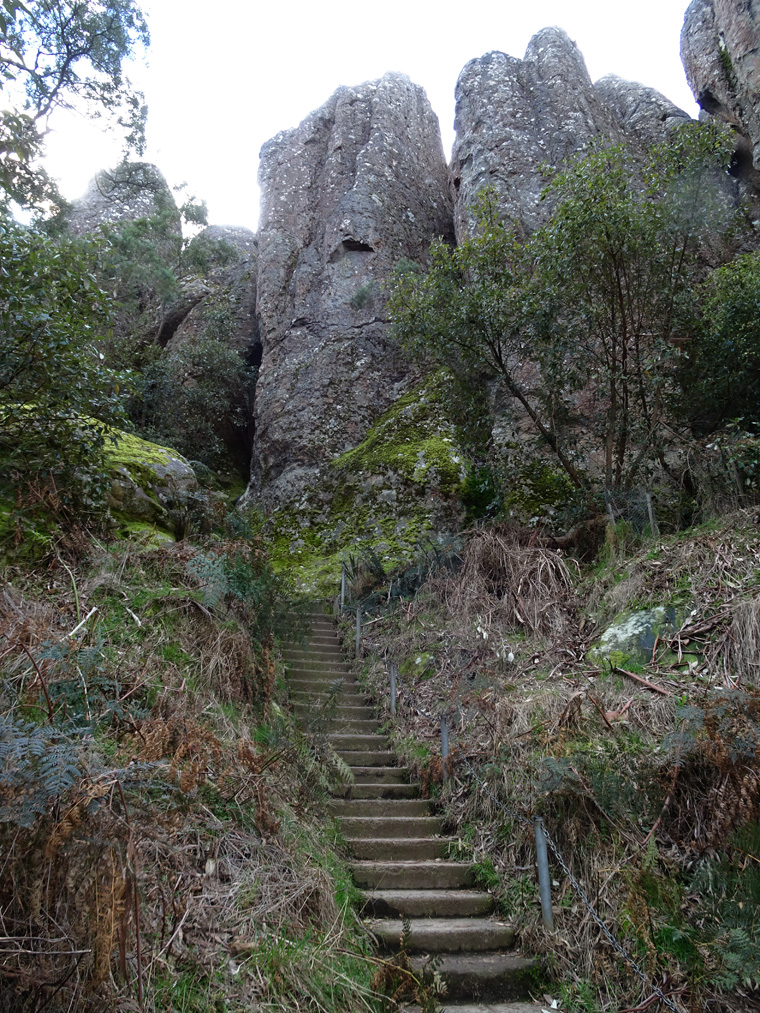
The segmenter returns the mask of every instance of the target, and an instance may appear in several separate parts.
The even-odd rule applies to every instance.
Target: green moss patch
[[[473,417],[472,405],[462,408],[463,394],[456,379],[444,371],[437,371],[401,398],[373,424],[360,445],[336,458],[322,470],[319,481],[295,502],[284,504],[268,518],[265,525],[274,566],[294,575],[301,591],[325,595],[336,594],[342,565],[349,553],[354,554],[372,547],[388,571],[409,558],[426,539],[437,539],[459,527],[465,514],[461,496],[472,465],[469,449],[473,439],[463,420]]]

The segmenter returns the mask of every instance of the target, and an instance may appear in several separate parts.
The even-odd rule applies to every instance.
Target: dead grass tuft
[[[475,534],[464,548],[462,567],[455,576],[440,576],[436,583],[449,608],[470,617],[487,616],[489,622],[496,622],[535,633],[558,635],[566,629],[573,616],[575,608],[574,578],[570,567],[559,551],[536,546],[526,539],[521,529],[508,525],[499,525]]]

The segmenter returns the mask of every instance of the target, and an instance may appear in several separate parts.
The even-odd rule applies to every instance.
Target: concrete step
[[[367,817],[378,819],[387,815],[392,818],[401,817],[424,817],[430,814],[430,802],[423,799],[391,799],[369,798],[367,799],[333,799],[328,802],[328,809],[330,813],[338,818],[358,818]]]
[[[408,782],[410,771],[408,767],[386,766],[357,766],[350,767],[356,783],[374,783],[379,782],[387,784],[402,784]]]
[[[341,716],[333,721],[331,728],[331,734],[346,734],[355,732],[359,734],[366,734],[379,731],[381,724],[376,718],[370,719],[357,719],[350,717]]]
[[[371,721],[376,716],[373,707],[347,704],[336,702],[334,717],[336,724],[354,721]],[[293,701],[294,712],[309,715],[320,708],[320,701],[310,701],[300,698]],[[326,704],[330,701],[326,698],[321,703]]]
[[[372,861],[434,861],[444,857],[449,842],[441,838],[366,838],[346,838],[344,838],[353,858]]]
[[[304,681],[288,679],[287,683],[291,696],[298,695],[299,699],[309,697],[324,697],[335,695],[343,701],[349,693],[348,699],[351,700],[355,695],[355,691],[350,688],[346,689],[345,684],[338,679],[315,685]],[[361,696],[361,700],[366,702],[366,697]],[[368,704],[362,702],[363,706]]]
[[[337,752],[341,752],[349,750],[370,750],[386,748],[390,742],[388,735],[370,734],[367,735],[355,734],[336,733],[329,736],[330,744]]]
[[[484,891],[463,889],[453,890],[414,890],[382,890],[368,891],[364,893],[363,911],[378,917],[393,917],[406,916],[410,918],[441,917],[457,917],[464,918],[489,914],[493,907],[493,897]]]
[[[365,766],[392,766],[396,759],[396,754],[388,750],[361,751],[338,749],[336,751],[349,766],[367,767]]]
[[[515,929],[510,925],[487,918],[441,918],[409,918],[410,934],[408,948],[410,953],[485,953],[508,949],[514,944]],[[370,921],[368,926],[386,950],[398,951],[402,925],[400,918]]]
[[[310,710],[328,702],[333,695],[341,713],[347,709],[356,710],[367,710],[374,715],[374,710],[367,702],[369,698],[358,693],[348,693],[342,689],[335,693],[305,693],[300,690],[291,690],[290,698],[293,702],[309,708]],[[357,713],[357,717],[364,716]]]
[[[343,661],[343,654],[338,644],[325,644],[321,645],[311,642],[302,648],[286,647],[283,651],[283,657],[287,664],[292,661],[308,664],[328,663],[332,661]]]
[[[432,837],[441,833],[442,820],[438,817],[430,816],[400,816],[383,814],[382,816],[339,817],[341,831],[346,838],[378,838],[382,839],[397,838]]]
[[[418,889],[447,890],[473,886],[473,874],[471,865],[440,860],[423,862],[366,861],[351,862],[350,865],[356,884],[360,887],[389,890]]]
[[[445,954],[440,957],[436,964],[436,968],[447,986],[446,1000],[465,1000],[471,1004],[494,999],[504,1003],[512,999],[528,999],[535,972],[538,965],[536,961],[517,954]],[[413,969],[422,972],[427,958],[420,956],[412,956],[411,961]]]
[[[361,688],[354,678],[349,673],[333,672],[325,673],[303,672],[291,673],[287,677],[287,683],[292,688],[305,691],[323,692],[337,685],[342,689],[357,692],[362,692]]]
[[[381,783],[357,782],[347,787],[346,791],[341,793],[341,797],[345,799],[381,799],[385,800],[416,799],[419,794],[419,785],[404,783]]]

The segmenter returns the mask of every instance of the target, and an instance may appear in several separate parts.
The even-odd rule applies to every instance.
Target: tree
[[[530,239],[544,303],[555,307],[551,317],[544,313],[538,334],[545,381],[565,404],[567,413],[583,421],[585,454],[599,454],[606,488],[631,487],[644,465],[656,461],[667,471],[665,449],[673,438],[676,361],[694,328],[695,293],[705,269],[704,260],[733,222],[734,210],[721,194],[720,178],[728,164],[729,152],[722,133],[700,127],[680,129],[668,143],[653,149],[647,162],[640,165],[620,146],[595,151],[557,176],[546,190],[546,198],[557,202],[548,225]]]
[[[149,35],[144,16],[134,0],[30,0],[26,4],[13,0],[3,0],[0,21],[0,87],[9,105],[0,112],[0,190],[20,204],[41,207],[46,200],[58,200],[56,188],[44,172],[33,164],[41,151],[51,117],[57,109],[82,106],[89,116],[106,116],[125,133],[127,149],[143,151],[146,110],[141,94],[134,89],[124,73],[124,63],[139,47],[149,45]]]
[[[685,357],[680,373],[682,412],[698,435],[709,434],[729,423],[736,422],[747,431],[756,433],[760,427],[760,255],[756,252],[741,256],[713,272],[701,288],[699,295],[700,318],[691,340],[685,349]]]
[[[97,470],[108,427],[124,424],[125,377],[108,369],[98,345],[110,326],[110,299],[97,282],[100,246],[91,240],[54,240],[0,217],[0,380],[0,470],[4,475],[72,472],[75,468]]]
[[[543,197],[554,206],[547,225],[529,237],[500,219],[493,193],[482,194],[476,215],[477,231],[452,250],[439,242],[432,245],[429,271],[400,270],[393,285],[390,307],[396,336],[409,348],[445,364],[455,363],[472,374],[479,370],[496,378],[514,403],[516,411],[553,454],[575,487],[586,485],[583,464],[594,461],[607,488],[630,487],[646,462],[658,461],[667,469],[664,450],[673,422],[670,401],[675,385],[672,363],[692,325],[692,294],[703,270],[701,257],[713,233],[726,231],[732,211],[719,198],[719,180],[728,159],[728,148],[719,132],[698,127],[680,132],[667,144],[654,149],[645,164],[639,164],[619,146],[593,150],[554,178]]]

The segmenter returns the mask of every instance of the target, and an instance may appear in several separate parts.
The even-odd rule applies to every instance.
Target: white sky
[[[257,226],[259,196],[257,184],[258,153],[262,144],[277,132],[297,125],[309,112],[323,104],[338,86],[355,84],[399,70],[424,87],[439,118],[447,158],[453,141],[454,89],[459,72],[467,61],[495,49],[521,58],[532,34],[549,25],[559,25],[579,44],[593,80],[611,72],[656,88],[692,115],[698,115],[680,63],[679,36],[688,0],[519,0],[442,0],[265,0],[141,0],[153,33],[147,67],[137,66],[131,76],[143,89],[150,109],[146,158],[159,166],[172,185],[186,181],[192,193],[207,200],[210,223]],[[119,146],[82,119],[66,116],[53,123],[46,164],[69,199],[80,195],[94,172],[118,162]]]

